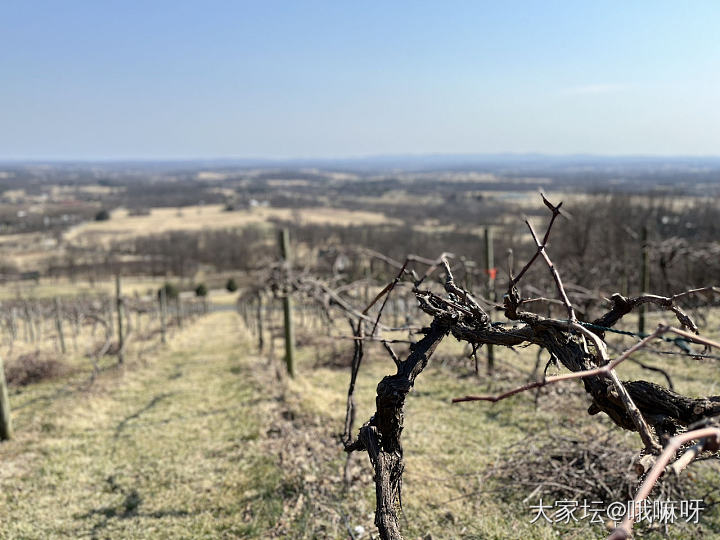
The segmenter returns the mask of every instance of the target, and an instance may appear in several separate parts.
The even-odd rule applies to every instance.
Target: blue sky
[[[339,157],[384,154],[535,152],[551,153],[720,155],[720,2],[549,2],[344,2],[86,1],[4,1],[0,5],[0,159],[81,159],[255,157]]]

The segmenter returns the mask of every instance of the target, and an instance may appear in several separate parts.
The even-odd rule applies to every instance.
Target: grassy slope
[[[0,516],[2,535],[9,538],[69,538],[73,537],[128,538],[212,538],[245,534],[260,526],[256,520],[273,514],[273,500],[266,511],[242,518],[247,506],[257,504],[246,499],[250,489],[257,485],[276,486],[282,479],[271,458],[257,448],[261,427],[260,410],[252,404],[256,396],[246,362],[240,363],[236,316],[228,314],[206,318],[175,338],[170,347],[146,364],[131,365],[126,371],[106,371],[90,389],[78,388],[77,381],[45,386],[14,396],[16,440],[1,447],[2,473]],[[55,386],[68,390],[58,397]]]
[[[375,497],[366,456],[355,456],[350,471],[356,482],[345,492],[341,480],[344,457],[335,439],[342,420],[348,371],[315,365],[318,357],[314,346],[301,349],[298,360],[299,378],[292,382],[277,380],[277,364],[257,356],[236,314],[229,312],[212,314],[177,333],[170,346],[147,361],[131,361],[126,370],[107,370],[88,388],[83,377],[35,385],[13,393],[17,438],[0,446],[0,538],[348,538],[347,529],[362,526],[371,532]],[[569,396],[567,405],[552,403],[535,410],[529,395],[493,405],[449,406],[449,397],[486,390],[473,378],[459,378],[438,365],[423,373],[407,404],[405,447],[407,462],[404,490],[404,528],[409,539],[432,533],[432,538],[581,538],[602,537],[602,529],[591,530],[583,523],[561,528],[531,525],[528,503],[521,503],[523,493],[500,497],[492,480],[482,481],[482,475],[511,445],[524,444],[525,437],[541,431],[545,425],[564,425],[570,429],[587,419],[582,398]],[[358,381],[358,421],[364,421],[372,408],[375,384],[391,367],[381,353],[371,353]],[[495,387],[510,387],[522,374],[511,372],[500,375]],[[457,354],[457,347],[448,341],[437,354]],[[619,436],[632,449],[638,444],[632,434]],[[717,533],[717,511],[705,525]],[[514,362],[512,353],[502,353],[499,360],[509,365]],[[700,531],[689,529],[675,538],[691,538]],[[607,424],[601,417],[593,417],[586,425]],[[687,376],[700,385],[702,374]]]

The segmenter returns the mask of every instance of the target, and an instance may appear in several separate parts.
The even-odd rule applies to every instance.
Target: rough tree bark
[[[397,507],[401,499],[402,475],[404,468],[403,452],[401,437],[404,421],[404,407],[406,396],[414,384],[415,379],[424,369],[437,346],[447,334],[449,329],[443,320],[435,320],[419,343],[411,345],[411,351],[407,359],[399,364],[395,374],[384,377],[377,386],[376,412],[370,420],[360,428],[358,439],[346,446],[347,451],[362,450],[367,451],[374,469],[376,488],[376,510],[375,523],[382,538],[395,540],[402,538],[398,522]]]

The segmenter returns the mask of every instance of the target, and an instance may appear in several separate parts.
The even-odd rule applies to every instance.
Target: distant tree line
[[[681,287],[701,287],[716,280],[720,270],[720,204],[715,200],[696,201],[681,205],[669,197],[629,198],[617,195],[608,195],[566,207],[571,218],[557,222],[558,233],[550,247],[554,255],[564,261],[563,277],[569,285],[592,290],[608,289],[619,284],[628,292],[640,292],[639,263],[644,244],[648,245],[651,289],[667,295]],[[484,226],[492,226],[499,286],[508,273],[507,249],[514,245],[514,259],[527,257],[534,249],[527,239],[525,226],[520,222],[509,224],[493,213],[479,213],[463,227],[400,224],[360,225],[299,224],[294,222],[276,222],[276,227],[290,227],[293,243],[309,246],[298,254],[296,263],[324,275],[338,271],[337,258],[344,253],[341,271],[350,279],[361,279],[369,275],[378,280],[391,280],[396,270],[378,262],[367,268],[367,257],[353,257],[348,248],[369,248],[399,260],[411,253],[432,259],[444,251],[463,254],[476,263],[474,275],[467,278],[470,282],[484,283]],[[126,274],[162,276],[169,275],[191,280],[201,266],[219,272],[246,272],[266,265],[277,259],[277,246],[271,227],[254,227],[196,231],[178,231],[138,237],[114,242],[108,251],[69,245],[65,255],[52,261],[48,273],[84,279],[99,279],[121,270]],[[531,270],[532,281],[537,287],[551,289],[551,276],[540,268]],[[458,207],[448,205],[445,212],[452,215]],[[457,274],[459,279],[466,279],[461,268]]]

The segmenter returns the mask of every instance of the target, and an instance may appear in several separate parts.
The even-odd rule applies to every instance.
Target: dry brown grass
[[[150,234],[158,234],[169,231],[193,231],[207,229],[243,227],[248,225],[265,223],[272,219],[291,220],[297,219],[302,223],[325,223],[339,225],[351,225],[376,224],[393,222],[380,213],[329,208],[302,208],[297,210],[285,208],[257,208],[227,212],[221,204],[178,208],[154,208],[147,216],[130,216],[127,210],[117,210],[113,212],[110,220],[101,222],[90,222],[77,226],[65,234],[65,240],[72,242],[97,242],[103,245],[112,240]]]
[[[317,364],[317,353],[328,355],[328,343],[314,345],[305,338],[297,356],[298,377],[290,382],[281,376],[282,341],[277,338],[271,360],[255,352],[254,343],[235,313],[222,311],[176,330],[168,348],[145,354],[142,362],[129,352],[126,369],[104,369],[89,388],[86,373],[14,389],[11,398],[16,408],[16,441],[0,446],[0,520],[3,524],[0,538],[244,538],[345,539],[357,525],[373,532],[374,488],[366,455],[354,456],[349,470],[354,483],[346,490],[341,479],[345,456],[338,442],[345,408],[348,369]],[[507,539],[601,538],[604,529],[582,523],[559,527],[530,524],[532,500],[523,502],[533,489],[492,471],[506,463],[510,448],[526,448],[528,438],[540,441],[548,427],[572,437],[594,437],[612,426],[603,416],[588,417],[586,395],[573,383],[544,389],[536,407],[533,393],[494,404],[451,405],[450,398],[468,393],[501,391],[527,378],[536,357],[531,349],[497,352],[498,372],[493,379],[475,376],[458,343],[448,338],[407,399],[404,440],[407,461],[403,497],[403,528],[407,538]],[[375,386],[394,366],[379,346],[371,345],[357,385],[358,422],[363,422],[374,409]],[[675,366],[688,390],[702,391],[714,377],[712,370],[683,358]],[[691,539],[718,533],[717,511],[711,510],[698,529],[670,528],[674,538]],[[615,431],[618,450],[640,448],[636,434]],[[706,466],[698,476],[697,494],[705,491],[718,475]],[[298,324],[298,334],[329,330],[308,318],[306,328]],[[350,358],[353,344],[338,342],[335,355]],[[662,531],[643,532],[645,539],[661,539]],[[552,455],[567,448],[541,447]],[[636,367],[628,366],[624,376],[632,376]],[[279,326],[280,312],[271,325]]]
[[[22,354],[9,361],[5,369],[6,380],[10,386],[23,386],[42,381],[59,377],[68,373],[69,369],[67,365],[57,355],[47,351],[36,350],[32,352]]]

